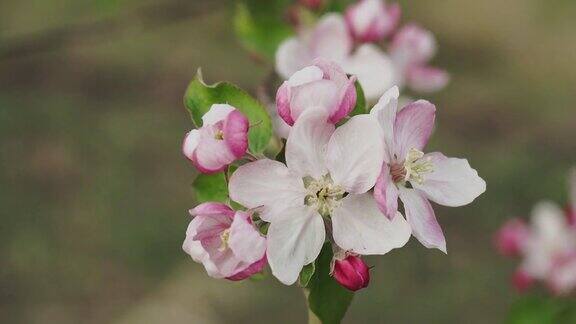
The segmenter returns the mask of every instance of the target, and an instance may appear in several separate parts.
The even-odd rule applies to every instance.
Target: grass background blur
[[[181,101],[185,88],[198,67],[202,67],[207,81],[227,80],[252,90],[269,70],[253,62],[234,38],[231,16],[234,5],[231,1],[110,0],[88,1],[58,0],[5,0],[0,2],[0,322],[11,323],[292,323],[305,321],[305,302],[298,287],[284,287],[272,278],[259,282],[230,282],[211,279],[180,250],[188,220],[187,209],[195,204],[190,186],[195,173],[179,152],[183,135],[192,125]],[[492,234],[508,216],[528,215],[533,204],[544,197],[563,204],[566,199],[565,176],[569,167],[576,162],[576,2],[570,0],[401,1],[404,21],[417,21],[437,34],[440,51],[435,63],[451,72],[453,80],[445,90],[429,98],[438,105],[438,126],[429,149],[468,158],[488,184],[488,191],[470,206],[452,209],[439,207],[435,210],[447,238],[449,255],[425,249],[413,239],[405,248],[368,260],[373,267],[371,286],[357,294],[346,318],[346,323],[501,323],[516,296],[507,282],[515,264],[498,257],[492,248]]]

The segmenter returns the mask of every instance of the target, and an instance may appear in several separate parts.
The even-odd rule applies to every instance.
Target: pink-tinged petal
[[[199,220],[196,234],[192,239],[199,241],[216,239],[218,242],[218,246],[220,246],[220,236],[225,230],[229,228],[232,222],[232,219],[226,215],[222,214],[215,214],[207,216],[204,215],[196,216]]]
[[[576,290],[576,251],[573,251],[571,255],[569,255],[556,265],[553,269],[548,279],[548,286],[552,293],[558,296],[564,296],[570,294]]]
[[[223,129],[222,128],[224,139],[229,149],[235,157],[237,159],[241,157],[245,154],[248,147],[248,141],[249,121],[240,111],[235,109],[234,111],[230,112],[224,122]]]
[[[402,215],[398,214],[391,220],[382,216],[372,195],[368,193],[357,195],[351,194],[341,200],[342,205],[334,210],[331,216],[332,220],[333,234],[336,244],[345,250],[364,255],[379,255],[384,254],[395,248],[399,248],[403,246],[408,242],[411,232],[410,227]]]
[[[497,249],[502,255],[510,257],[515,256],[520,256],[523,251],[527,241],[530,235],[530,231],[525,221],[516,217],[506,222],[498,232],[495,238],[495,245]]]
[[[414,187],[424,192],[429,199],[444,206],[455,207],[466,205],[470,203],[486,190],[486,184],[484,180],[478,176],[478,172],[471,167],[466,159],[453,158],[449,158],[440,153],[436,152],[427,154],[423,157],[432,162],[433,167],[433,171],[424,175],[424,182],[421,184],[413,183]]]
[[[335,129],[334,125],[327,122],[327,118],[325,114],[320,111],[310,111],[300,117],[292,129],[286,144],[286,148],[285,155],[288,168],[300,177],[311,176],[314,178],[319,178],[323,176],[328,172],[325,161],[325,157],[327,145]]]
[[[285,79],[287,79],[293,74],[307,65],[312,61],[312,58],[307,47],[298,39],[293,37],[288,39],[281,43],[276,53],[275,59],[276,63],[276,70],[279,75]]]
[[[291,90],[288,81],[285,81],[279,88],[276,94],[276,105],[278,114],[287,124],[291,126],[294,124],[294,120],[292,117],[290,105],[291,95]]]
[[[250,264],[256,262],[264,257],[266,250],[266,240],[255,227],[251,220],[249,213],[238,211],[235,216],[230,228],[230,234],[228,243],[235,256],[242,261]]]
[[[438,91],[445,87],[448,83],[450,79],[449,74],[444,70],[438,68],[427,66],[413,66],[408,69],[406,77],[406,81],[408,85],[412,90],[420,92],[429,93]]]
[[[387,8],[384,1],[380,0],[363,0],[349,6],[345,13],[345,19],[354,38],[360,42],[376,42],[387,36],[398,24],[400,16],[400,8],[398,4],[393,4]]]
[[[332,275],[337,282],[344,287],[352,291],[356,291],[368,286],[370,279],[369,268],[362,260],[359,256],[349,255],[347,257],[341,260],[335,259]]]
[[[227,104],[213,104],[209,110],[202,116],[203,126],[213,125],[221,121],[223,121],[227,118],[228,114],[237,109],[232,106]]]
[[[325,239],[325,231],[323,219],[315,210],[306,206],[301,206],[287,209],[271,223],[267,235],[267,256],[273,275],[286,285],[291,285],[296,281],[303,266],[312,262],[316,259],[320,252]]]
[[[339,65],[334,62],[319,58],[314,61],[314,65],[323,71],[323,78],[334,82],[337,89],[337,93],[333,93],[327,94],[331,97],[335,97],[339,99],[329,108],[329,121],[336,124],[350,113],[356,104],[356,90],[355,86],[356,78],[355,76],[349,77]]]
[[[352,49],[353,42],[348,32],[346,24],[343,17],[341,15],[332,13],[323,16],[317,24],[311,35],[310,39],[308,39],[308,46],[312,55],[312,58],[323,58],[337,62],[341,62],[348,56]]]
[[[385,92],[384,94],[370,112],[370,115],[375,117],[378,121],[382,131],[383,139],[385,146],[385,161],[388,163],[394,162],[394,158],[393,154],[394,150],[394,126],[398,109],[399,90],[396,85]]]
[[[335,184],[342,186],[348,193],[363,193],[371,189],[374,185],[380,173],[384,158],[384,148],[381,139],[381,131],[376,120],[367,114],[363,114],[354,116],[343,125],[337,128],[330,139],[327,148],[326,161],[326,165]]]
[[[266,265],[267,263],[267,259],[265,255],[263,258],[249,265],[248,267],[232,276],[226,277],[226,279],[233,281],[239,281],[248,278],[253,275],[262,271]]]
[[[287,82],[290,87],[296,87],[300,86],[316,81],[322,80],[324,77],[324,72],[318,66],[312,65],[303,68],[295,73],[289,78]]]
[[[216,278],[223,278],[222,274],[219,271],[215,264],[210,260],[208,252],[204,249],[200,241],[193,240],[194,236],[196,236],[198,224],[200,223],[200,219],[193,219],[190,223],[187,230],[186,235],[185,241],[183,243],[182,248],[195,262],[202,263],[206,270],[209,276]]]
[[[392,219],[396,216],[398,209],[398,189],[394,183],[391,176],[389,167],[385,162],[382,167],[381,173],[376,182],[374,189],[374,197],[377,203],[378,207],[383,214],[390,219]]]
[[[182,149],[183,154],[190,160],[192,160],[192,158],[200,140],[200,133],[198,130],[194,129],[189,132],[186,135],[183,142]]]
[[[347,73],[355,75],[361,85],[365,95],[368,101],[375,101],[391,87],[395,84],[397,77],[397,73],[392,61],[380,48],[372,44],[363,44],[347,60],[342,63],[344,69]]]
[[[304,111],[313,110],[320,110],[326,112],[331,111],[338,103],[338,89],[336,84],[332,81],[323,79],[323,80],[316,81],[296,88],[291,88],[291,99],[290,104],[291,116],[294,121],[296,121]]]
[[[396,65],[402,68],[407,68],[414,65],[422,65],[430,60],[436,54],[436,41],[432,33],[414,24],[410,24],[401,28],[396,34],[392,41],[389,52]]]
[[[412,149],[416,149],[422,151],[429,139],[432,133],[434,127],[436,107],[428,101],[422,100],[418,100],[404,108],[398,113],[394,127],[394,153],[399,161],[403,161],[406,157],[408,152]]]
[[[231,177],[229,183],[229,188],[230,198],[246,207],[251,208],[262,207],[260,217],[266,221],[272,221],[278,213],[289,207],[303,205],[306,194],[302,178],[289,171],[285,165],[279,162],[267,159],[264,159],[246,164],[238,168]]]
[[[234,212],[230,207],[225,204],[217,202],[207,202],[199,205],[189,211],[190,215],[194,217],[201,215],[206,215],[206,216],[223,214],[229,216],[227,217],[233,218]]]
[[[513,274],[512,279],[512,284],[516,291],[520,293],[524,293],[532,286],[534,282],[534,278],[529,274],[521,268],[520,268]]]
[[[225,141],[221,139],[217,139],[215,135],[215,130],[211,128],[216,126],[208,126],[200,128],[200,138],[199,143],[192,157],[192,161],[201,173],[215,173],[224,170],[226,166],[233,162],[236,158],[229,148]]]
[[[221,248],[221,241],[215,239],[211,241],[205,240],[202,241],[203,247],[209,252],[210,259],[217,268],[221,276],[225,278],[232,276],[246,268],[248,265],[244,263],[239,259],[235,257],[234,253],[228,248],[224,249]]]
[[[440,226],[437,221],[432,207],[426,198],[422,194],[415,190],[402,187],[400,189],[400,198],[403,203],[407,219],[411,227],[413,235],[427,248],[437,248],[447,254],[445,237]]]

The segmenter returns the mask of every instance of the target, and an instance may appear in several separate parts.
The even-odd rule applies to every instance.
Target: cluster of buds
[[[348,7],[343,15],[336,13],[327,13],[313,26],[297,26],[298,35],[283,41],[276,54],[276,69],[279,75],[287,79],[319,57],[337,62],[346,73],[356,75],[369,101],[375,101],[391,86],[406,87],[419,92],[433,92],[441,89],[449,82],[449,76],[445,71],[429,65],[436,52],[436,41],[432,33],[413,23],[408,24],[400,27],[401,9],[397,3],[388,4],[383,0],[359,0]]]
[[[573,171],[569,181],[571,196],[570,203],[564,211],[551,202],[542,202],[534,207],[530,224],[519,218],[512,219],[505,223],[496,235],[495,242],[497,250],[503,255],[509,257],[516,257],[522,260],[520,265],[512,277],[512,283],[519,292],[524,292],[536,282],[541,282],[555,295],[567,295],[576,291],[576,227],[574,220],[576,216],[574,212],[576,205],[576,171]]]

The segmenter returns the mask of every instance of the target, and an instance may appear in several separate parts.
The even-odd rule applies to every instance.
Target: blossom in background
[[[314,27],[298,29],[298,35],[285,40],[279,47],[276,53],[276,70],[281,77],[288,79],[296,72],[309,65],[317,58],[323,58],[335,62],[341,66],[345,72],[356,76],[362,87],[368,101],[376,101],[386,90],[395,85],[423,92],[431,92],[439,90],[449,82],[449,75],[443,70],[430,66],[428,63],[436,53],[436,41],[432,33],[414,24],[405,25],[394,35],[387,51],[374,44],[362,43],[380,39],[391,33],[399,22],[400,8],[397,4],[389,5],[380,0],[363,0],[351,5],[346,12],[346,16],[334,13],[323,15]],[[355,47],[355,39],[361,43]]]
[[[248,147],[248,137],[249,123],[247,118],[237,109],[227,104],[213,104],[210,109],[202,118],[203,125],[198,129],[194,129],[187,133],[184,140],[182,148],[184,154],[201,173],[215,173],[223,170],[230,164],[245,154]]]
[[[256,208],[263,220],[271,223],[267,235],[267,258],[273,273],[282,283],[291,284],[295,282],[303,266],[314,261],[319,254],[326,237],[324,218],[330,222],[335,243],[346,251],[362,255],[373,254],[384,254],[393,249],[403,246],[409,240],[410,228],[401,214],[392,220],[382,217],[374,199],[368,192],[375,184],[383,159],[384,150],[377,121],[367,115],[355,116],[336,129],[322,110],[310,110],[300,116],[294,125],[286,144],[286,165],[277,161],[263,159],[240,166],[230,178],[229,189],[230,198],[248,208]]]
[[[486,183],[469,164],[467,159],[449,158],[438,152],[424,154],[422,151],[433,131],[435,118],[435,106],[424,100],[418,100],[398,111],[399,90],[396,86],[385,93],[371,111],[371,115],[377,119],[382,130],[381,140],[385,145],[384,163],[374,189],[374,196],[382,213],[392,220],[398,215],[398,197],[402,201],[406,215],[414,236],[426,247],[439,249],[446,253],[446,242],[429,200],[445,206],[456,207],[468,204],[485,191]]]
[[[340,285],[352,291],[356,291],[368,287],[370,279],[369,268],[359,256],[352,253],[345,252],[337,247],[333,259],[331,262],[331,269],[330,274]]]
[[[234,211],[226,205],[219,203],[204,203],[189,211],[193,218],[188,227],[182,249],[191,256],[194,261],[202,263],[210,276],[216,278],[225,278],[231,280],[241,280],[261,271],[266,264],[266,240],[253,225],[250,212]]]
[[[442,89],[449,81],[449,76],[447,72],[441,69],[427,65],[437,52],[437,44],[434,36],[430,31],[426,30],[415,24],[410,24],[401,28],[395,35],[391,43],[389,51],[390,56],[394,64],[397,74],[396,79],[397,85],[401,87],[405,85],[411,89],[420,92],[433,92]]]
[[[316,58],[322,58],[335,62],[342,67],[346,73],[355,75],[362,86],[366,97],[370,100],[375,100],[387,89],[394,84],[395,75],[393,62],[383,51],[373,44],[363,44],[353,51],[354,44],[343,16],[333,13],[322,17],[312,29],[301,30],[298,36],[287,39],[279,47],[276,54],[276,69],[279,75],[286,79],[290,78],[293,74],[305,67],[311,65]]]
[[[534,207],[532,214],[531,223],[527,224],[518,218],[507,221],[498,232],[495,241],[497,249],[505,256],[519,256],[522,261],[513,277],[513,285],[520,291],[525,291],[534,281],[541,281],[555,294],[562,295],[570,293],[576,289],[576,228],[571,225],[570,217],[573,217],[570,211],[571,207],[565,211],[551,202],[541,202]],[[575,198],[573,194],[576,189],[576,180],[572,174],[570,181],[571,200],[569,206],[574,206]],[[513,250],[516,253],[507,253]]]
[[[381,40],[392,33],[400,21],[401,10],[399,5],[396,3],[388,6],[384,0],[361,0],[349,6],[346,10],[345,17],[349,30],[356,41],[361,42],[375,42]]]
[[[304,68],[296,72],[286,81],[281,85],[277,92],[276,99],[276,104],[279,116],[289,125],[294,125],[294,123],[303,112],[308,109],[322,109],[327,113],[329,122],[336,123],[348,115],[355,105],[356,101],[355,77],[348,77],[344,72],[337,64],[321,59],[316,59],[313,65]]]

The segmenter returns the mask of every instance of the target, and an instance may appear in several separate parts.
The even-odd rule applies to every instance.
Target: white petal
[[[406,217],[411,227],[413,235],[427,248],[436,248],[446,253],[446,244],[444,235],[440,226],[437,221],[432,207],[426,198],[420,193],[415,190],[402,187],[400,189],[400,199],[403,201]]]
[[[267,256],[273,275],[277,277],[281,282],[288,285],[292,284],[296,281],[303,266],[312,262],[316,259],[320,252],[325,238],[325,231],[322,217],[314,210],[305,206],[288,209],[270,225],[267,235]]]
[[[300,70],[295,73],[289,78],[288,83],[290,87],[295,87],[309,83],[315,81],[323,79],[323,74],[324,74],[322,70],[316,66],[312,65],[313,66],[308,66]]]
[[[222,278],[224,277],[220,272],[216,266],[210,259],[208,252],[205,250],[200,241],[193,240],[197,233],[197,228],[200,224],[202,219],[200,218],[194,218],[190,223],[187,229],[186,233],[186,237],[182,247],[185,252],[190,255],[192,259],[196,262],[203,264],[209,276],[216,278]]]
[[[486,184],[484,180],[478,176],[478,172],[471,167],[466,159],[448,158],[442,154],[437,152],[424,155],[424,159],[428,158],[433,164],[433,172],[424,175],[424,180],[423,184],[413,183],[414,187],[424,192],[429,199],[439,204],[452,207],[462,206],[470,203],[486,190]]]
[[[333,107],[337,105],[339,90],[335,82],[328,80],[319,80],[291,89],[292,95],[290,105],[292,119],[297,120],[304,111],[318,110],[325,112],[331,111]]]
[[[362,193],[367,191],[373,187],[379,175],[384,158],[384,152],[381,131],[378,124],[374,118],[366,114],[353,116],[348,122],[336,129],[329,141],[326,158],[326,164],[335,183],[342,186],[347,192],[354,193]]]
[[[394,136],[393,132],[398,108],[399,90],[397,86],[394,86],[387,90],[370,112],[371,115],[375,117],[378,121],[382,130],[383,138],[386,145],[385,149],[387,154],[385,154],[386,162],[392,162],[393,157],[391,152],[394,152]]]
[[[360,46],[353,55],[352,55],[343,63],[343,67],[346,72],[350,74],[356,75],[363,89],[365,95],[368,101],[375,101],[391,87],[396,84],[396,73],[395,68],[390,58],[380,49],[374,45],[370,44],[366,44]]]
[[[266,240],[254,226],[250,219],[250,214],[242,212],[237,212],[230,228],[229,245],[235,256],[244,262],[251,264],[263,258],[266,251]]]
[[[286,161],[289,169],[301,177],[310,176],[317,178],[325,175],[328,171],[325,165],[325,156],[328,142],[335,128],[333,124],[327,122],[327,115],[319,111],[310,111],[302,116],[297,120],[290,133],[286,146]]]
[[[379,210],[373,197],[369,193],[358,195],[349,195],[342,200],[342,204],[339,208],[335,209],[331,215],[334,239],[341,248],[363,255],[384,254],[395,248],[403,247],[408,241],[411,233],[410,227],[402,215],[398,213],[391,221],[385,217]]]
[[[308,47],[310,48],[313,58],[325,58],[340,63],[348,56],[353,46],[351,37],[348,31],[344,18],[338,14],[328,14],[323,16],[314,29],[308,40]]]
[[[238,168],[230,178],[229,187],[230,198],[248,208],[254,208],[262,206],[261,213],[261,218],[267,221],[271,221],[277,213],[289,207],[303,205],[306,193],[302,178],[289,171],[287,167],[280,162],[267,159],[264,159],[246,164]]]
[[[534,208],[532,214],[532,221],[534,230],[537,232],[539,236],[548,242],[559,240],[561,240],[563,236],[567,231],[568,227],[564,212],[555,204],[551,202],[545,201],[537,204]]]
[[[287,79],[299,70],[312,62],[312,58],[308,52],[308,50],[302,42],[294,37],[288,39],[281,43],[277,50],[275,58],[276,60],[276,72],[285,79]]]
[[[218,122],[223,120],[227,117],[229,113],[235,109],[234,107],[227,104],[213,104],[209,110],[202,116],[203,126],[212,125]]]
[[[199,130],[195,129],[194,129],[187,133],[186,135],[183,144],[182,149],[183,153],[188,159],[192,159],[192,157],[197,147],[200,140],[200,134]]]

